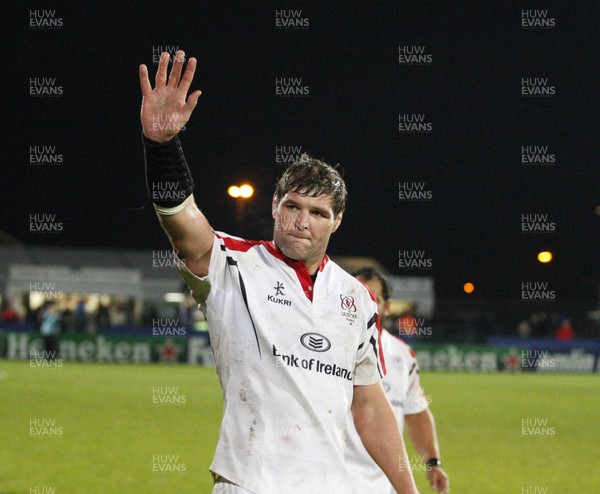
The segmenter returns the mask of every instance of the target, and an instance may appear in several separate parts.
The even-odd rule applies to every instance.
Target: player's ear
[[[334,221],[334,225],[332,229],[332,232],[334,232],[337,230],[341,223],[343,215],[343,211],[340,211]]]
[[[274,193],[272,201],[272,218],[275,219],[276,217],[276,211],[278,204],[278,198],[276,193]]]

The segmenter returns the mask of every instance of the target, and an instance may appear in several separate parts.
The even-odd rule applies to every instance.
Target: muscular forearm
[[[353,404],[353,413],[355,425],[366,449],[374,460],[383,471],[399,494],[414,494],[418,492],[414,481],[403,439],[398,429],[396,420],[392,409],[384,394],[384,400],[364,406],[359,403]]]
[[[424,462],[431,460],[440,458],[440,453],[438,444],[435,424],[433,416],[428,409],[416,414],[405,415],[405,425],[412,443]],[[436,466],[428,465],[427,476],[432,488],[443,494],[448,494],[450,491],[450,482],[447,474],[441,466]]]
[[[405,415],[405,426],[411,441],[418,453],[424,461],[434,458],[440,458],[440,455],[434,419],[428,408],[420,413]]]
[[[194,273],[201,276],[207,274],[213,240],[212,230],[207,220],[195,204],[192,192],[194,184],[180,144],[177,137],[165,145],[143,138],[146,166],[146,177],[149,195],[157,212],[160,222],[179,258],[185,261],[188,268]]]

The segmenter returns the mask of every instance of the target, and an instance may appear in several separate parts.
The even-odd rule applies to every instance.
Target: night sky
[[[181,138],[196,185],[195,198],[215,229],[236,234],[235,202],[225,194],[229,184],[250,181],[255,187],[243,233],[251,239],[271,236],[270,203],[274,183],[284,167],[277,163],[277,146],[292,146],[331,163],[340,163],[351,195],[342,228],[332,237],[329,255],[375,256],[392,274],[434,276],[438,294],[459,294],[465,281],[475,281],[478,296],[519,297],[522,281],[549,282],[560,298],[586,300],[591,309],[598,300],[600,219],[593,210],[600,205],[598,153],[599,22],[600,6],[597,2],[185,2],[164,3],[152,1],[110,6],[102,2],[12,3],[3,8],[3,80],[2,211],[0,229],[27,244],[164,250],[168,245],[147,198],[140,135],[138,65],[145,62],[154,77],[153,50],[181,48],[199,61],[194,85],[204,92]],[[427,270],[399,270],[398,251],[423,251],[434,267]],[[31,233],[30,214],[54,214],[63,225],[61,233]],[[544,9],[553,23],[545,29],[523,29],[522,9]],[[303,97],[276,96],[277,78],[300,78],[307,92]],[[432,131],[423,133],[399,132],[399,114],[422,115]],[[541,154],[555,157],[550,165],[522,165],[522,146],[548,146]],[[544,222],[555,227],[548,233],[523,233],[522,214],[546,214]],[[62,87],[60,97],[32,97],[32,79],[55,78],[54,87]],[[422,184],[431,199],[411,202],[399,199],[399,184]],[[53,165],[31,165],[31,155],[44,156],[30,146],[53,146],[63,162]],[[547,97],[523,97],[523,81],[527,78],[548,79],[541,85],[555,93]],[[62,21],[56,29],[30,27],[31,11],[38,9],[47,20],[51,9]],[[400,47],[421,48],[428,61],[421,65],[399,64]],[[306,27],[276,28],[277,11],[283,18],[295,10]],[[556,257],[549,266],[536,263],[536,252],[549,248]]]

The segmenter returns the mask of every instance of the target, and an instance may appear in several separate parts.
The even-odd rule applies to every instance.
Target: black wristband
[[[425,463],[428,470],[434,467],[441,467],[442,464],[440,459],[435,457],[433,457],[426,461]]]
[[[149,196],[153,203],[163,208],[173,208],[179,205],[192,194],[194,185],[189,168],[186,162],[181,144],[177,136],[165,143],[160,143],[151,140],[142,134],[146,169],[146,181]]]

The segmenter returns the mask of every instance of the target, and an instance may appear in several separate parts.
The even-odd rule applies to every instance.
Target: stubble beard
[[[301,240],[297,242],[289,235],[292,230],[284,230],[281,226],[276,224],[273,237],[277,246],[288,258],[299,261],[304,261],[311,260],[318,255],[318,250],[310,243]]]

